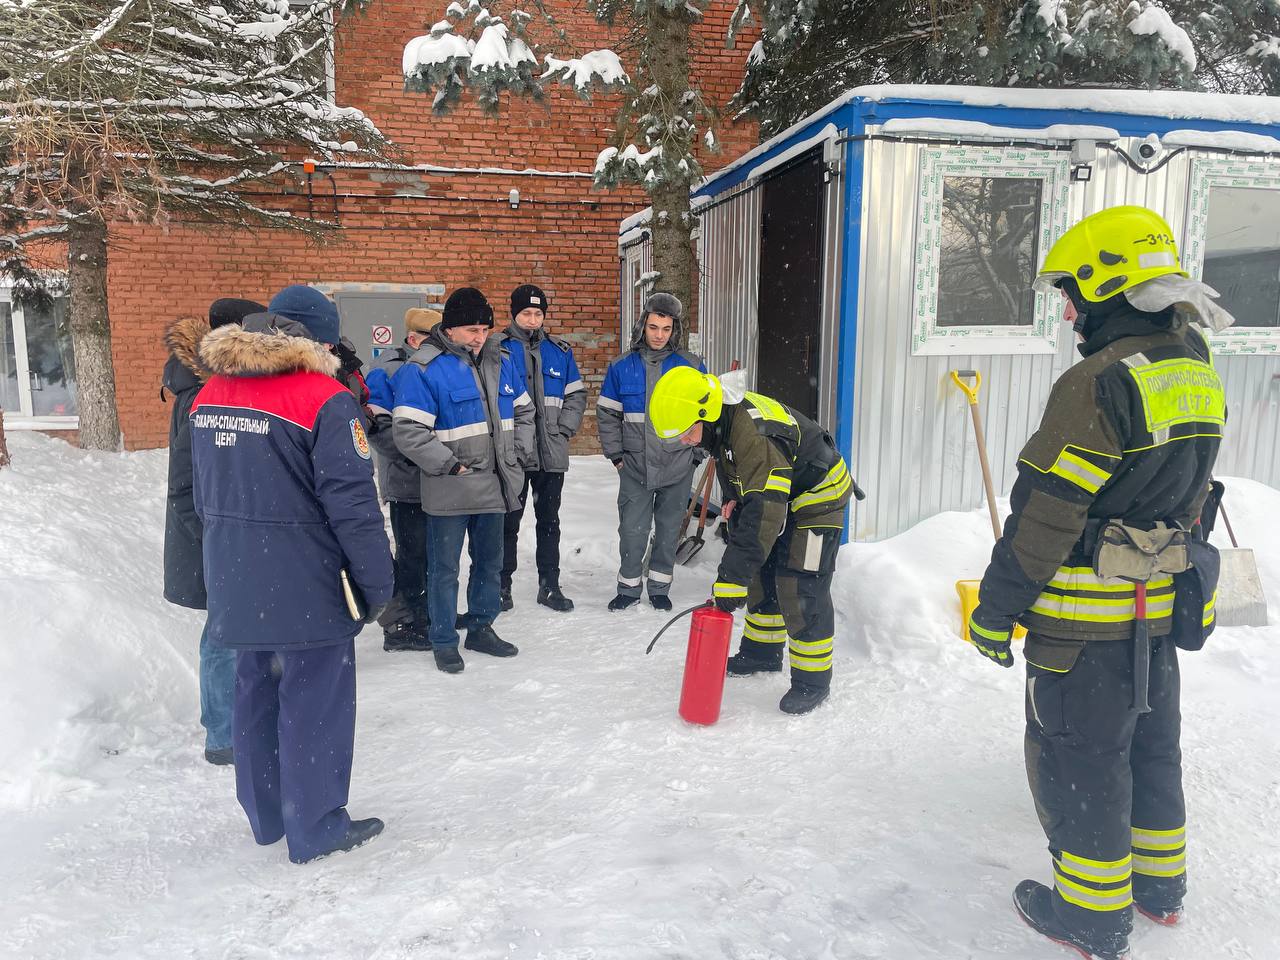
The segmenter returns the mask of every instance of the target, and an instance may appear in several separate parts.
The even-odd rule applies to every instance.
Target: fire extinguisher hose
[[[665,624],[655,635],[647,647],[645,652],[647,656],[651,653],[659,639],[667,629],[686,616],[700,609],[713,605],[713,601],[707,600],[696,605],[686,609],[678,613]]]

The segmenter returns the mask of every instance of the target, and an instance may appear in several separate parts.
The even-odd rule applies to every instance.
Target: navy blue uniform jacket
[[[221,646],[244,649],[298,649],[349,641],[363,625],[350,618],[340,587],[340,571],[345,567],[371,607],[387,603],[393,588],[392,559],[375,488],[369,449],[358,407],[350,392],[330,375],[337,362],[322,345],[301,337],[252,332],[230,324],[211,333],[201,345],[201,357],[214,374],[196,397],[191,412],[196,509],[204,525],[203,546],[211,641]]]

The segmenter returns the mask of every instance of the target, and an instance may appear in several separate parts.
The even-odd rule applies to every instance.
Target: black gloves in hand
[[[746,596],[737,597],[719,596],[714,598],[714,605],[719,609],[727,613],[731,613],[745,606],[747,601]]]
[[[978,621],[980,606],[970,617],[969,628],[970,638],[980,654],[1001,666],[1008,668],[1015,664],[1011,649],[1012,622],[999,627],[981,626]]]
[[[378,617],[387,609],[388,604],[384,603],[375,607],[370,607],[366,613],[362,621],[365,624],[371,624],[377,621]]]

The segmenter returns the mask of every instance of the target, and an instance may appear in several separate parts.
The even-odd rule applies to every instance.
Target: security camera
[[[1150,134],[1137,145],[1134,151],[1134,159],[1144,164],[1149,162],[1159,154],[1162,149],[1162,145],[1158,137],[1154,134]]]

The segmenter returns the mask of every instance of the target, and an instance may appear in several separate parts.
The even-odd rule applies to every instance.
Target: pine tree
[[[60,278],[49,269],[64,264],[77,379],[81,445],[96,449],[120,448],[106,288],[110,227],[113,222],[165,223],[175,221],[293,229],[318,234],[334,226],[289,212],[286,201],[267,204],[262,194],[284,195],[293,178],[290,158],[383,159],[388,144],[360,111],[329,103],[324,63],[345,0],[316,0],[295,13],[287,0],[221,0],[220,6],[193,0],[3,0],[0,6],[0,268],[14,281],[17,298],[47,295]]]
[[[537,0],[535,16],[516,5],[507,12],[497,2],[452,2],[430,32],[409,42],[403,55],[407,89],[434,94],[434,110],[444,112],[456,105],[468,89],[482,108],[493,113],[503,93],[541,99],[550,83],[566,84],[585,100],[602,93],[621,95],[613,143],[598,155],[594,181],[601,189],[636,183],[644,188],[652,201],[653,280],[691,306],[695,278],[689,191],[703,174],[696,152],[699,143],[716,150],[715,113],[689,74],[691,28],[702,19],[707,0],[592,0],[588,7],[597,22],[622,29],[627,47],[635,52],[635,75],[629,74],[615,50],[596,50],[562,59],[547,51],[538,61],[543,45],[533,35],[541,32],[549,49],[571,48],[573,40]]]
[[[763,35],[752,57],[734,104],[740,114],[758,117],[765,138],[824,105],[845,88],[868,83],[936,83],[1008,86],[1172,88],[1237,93],[1280,93],[1280,4],[1271,0],[1105,0],[986,0],[977,4],[952,0],[911,0],[898,4],[849,0],[819,0],[812,21],[777,32],[796,0],[774,0],[781,8],[775,15],[767,2]]]

